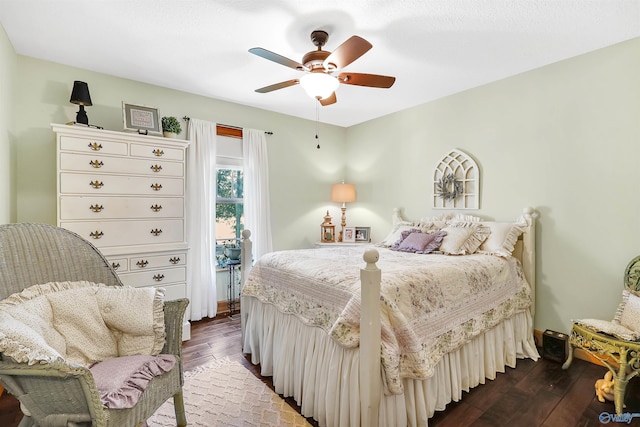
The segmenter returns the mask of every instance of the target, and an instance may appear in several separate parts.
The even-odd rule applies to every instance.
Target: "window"
[[[216,209],[216,258],[219,267],[225,267],[232,252],[226,248],[239,246],[239,242],[244,225],[243,206],[243,182],[242,159],[242,142],[236,137],[218,136],[218,145],[216,162],[217,166],[216,183],[217,188]]]
[[[219,167],[217,170],[217,187],[216,210],[216,241],[240,239],[244,221],[243,212],[243,172],[239,169],[233,169],[225,167]]]

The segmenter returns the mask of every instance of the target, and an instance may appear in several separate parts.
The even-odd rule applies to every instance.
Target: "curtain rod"
[[[243,129],[242,127],[234,126],[223,124],[218,123],[218,125],[229,128],[242,130]],[[185,121],[189,121],[191,117],[185,116],[182,119]],[[273,132],[269,131],[265,131],[264,133],[268,135],[273,135]]]

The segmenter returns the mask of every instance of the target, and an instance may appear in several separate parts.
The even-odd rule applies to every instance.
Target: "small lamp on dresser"
[[[84,106],[92,106],[92,102],[87,83],[80,81],[74,81],[74,85],[72,91],[70,99],[70,103],[79,105],[79,109],[76,115],[76,123],[80,123],[85,125],[89,125],[88,117],[85,111]]]
[[[332,202],[342,203],[341,212],[342,210],[341,225],[341,229],[338,241],[342,242],[342,237],[346,223],[346,202],[352,202],[356,201],[355,188],[354,184],[346,184],[343,182],[339,184],[333,184],[332,189],[332,193],[331,198]]]

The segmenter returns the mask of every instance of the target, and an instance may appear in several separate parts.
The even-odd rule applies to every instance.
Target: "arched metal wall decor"
[[[453,149],[443,157],[436,166],[433,178],[433,207],[436,209],[479,209],[479,200],[480,176],[479,169],[475,161],[467,154],[457,149]]]

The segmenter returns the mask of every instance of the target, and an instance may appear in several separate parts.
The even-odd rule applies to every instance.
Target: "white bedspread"
[[[530,290],[516,259],[485,255],[454,256],[436,255],[418,255],[379,248],[380,260],[377,264],[382,271],[381,301],[382,315],[382,362],[385,372],[386,386],[390,392],[397,394],[403,391],[402,378],[424,379],[433,376],[435,367],[443,355],[458,348],[482,332],[517,313],[528,309],[531,303]],[[253,268],[243,288],[243,294],[273,305],[281,312],[294,315],[307,324],[319,327],[326,331],[334,341],[345,347],[356,347],[359,341],[360,295],[359,271],[364,265],[362,248],[325,248],[307,250],[274,252],[261,257]]]

